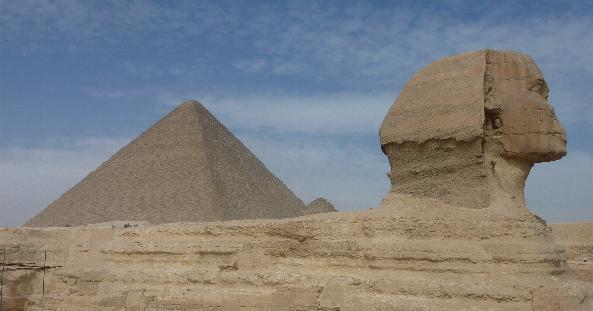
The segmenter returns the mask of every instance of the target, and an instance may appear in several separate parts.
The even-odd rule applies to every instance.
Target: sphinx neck
[[[391,143],[382,147],[389,160],[391,168],[390,177],[392,186],[391,192],[399,193],[417,197],[438,199],[448,204],[470,208],[484,208],[488,206],[490,201],[490,195],[488,187],[487,173],[484,164],[481,140],[477,139],[469,142],[459,141],[453,139],[431,140],[420,143],[410,142],[399,144]]]
[[[490,207],[506,211],[527,211],[524,192],[525,183],[533,163],[525,160],[515,158],[511,158],[485,153],[485,164],[487,167],[487,181],[490,194]]]
[[[390,192],[405,194],[416,197],[437,199],[448,204],[468,208],[490,208],[513,212],[518,211],[523,212],[527,210],[525,206],[524,191],[525,180],[532,165],[528,162],[515,159],[504,158],[488,152],[480,138],[468,142],[451,139],[444,140],[431,140],[421,143],[406,142],[401,144],[388,144],[383,147],[384,153],[388,156],[391,168],[390,176],[392,187]]]

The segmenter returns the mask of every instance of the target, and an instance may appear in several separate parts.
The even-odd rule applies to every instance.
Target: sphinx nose
[[[553,134],[558,135],[566,142],[566,134],[565,129],[564,129],[559,121],[556,116],[554,110],[551,111],[553,121],[552,124],[552,129],[551,129]]]

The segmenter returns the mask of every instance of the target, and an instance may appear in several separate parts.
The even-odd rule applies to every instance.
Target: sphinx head
[[[557,160],[566,154],[566,141],[565,134],[548,101],[548,87],[539,68],[529,56],[516,52],[483,50],[444,58],[425,67],[411,79],[402,91],[384,119],[380,132],[382,150],[388,156],[391,168],[392,193],[402,193],[415,196],[435,198],[450,204],[473,208],[498,207],[504,208],[525,206],[523,192],[525,181],[533,163]]]

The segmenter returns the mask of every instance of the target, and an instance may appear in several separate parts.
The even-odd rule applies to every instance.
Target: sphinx
[[[389,159],[390,167],[391,190],[382,206],[389,206],[390,198],[399,195],[421,198],[433,198],[451,205],[476,209],[486,208],[504,213],[527,213],[524,196],[525,181],[534,163],[557,160],[566,155],[566,135],[548,101],[548,86],[540,70],[528,55],[510,51],[481,50],[443,58],[431,63],[415,75],[406,85],[388,112],[380,129],[381,148]]]

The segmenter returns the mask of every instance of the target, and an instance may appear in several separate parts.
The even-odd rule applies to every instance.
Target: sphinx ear
[[[496,130],[502,127],[501,113],[502,115],[502,107],[501,103],[497,100],[496,95],[496,81],[494,77],[486,73],[484,76],[484,114],[485,118],[484,123],[484,130]]]

